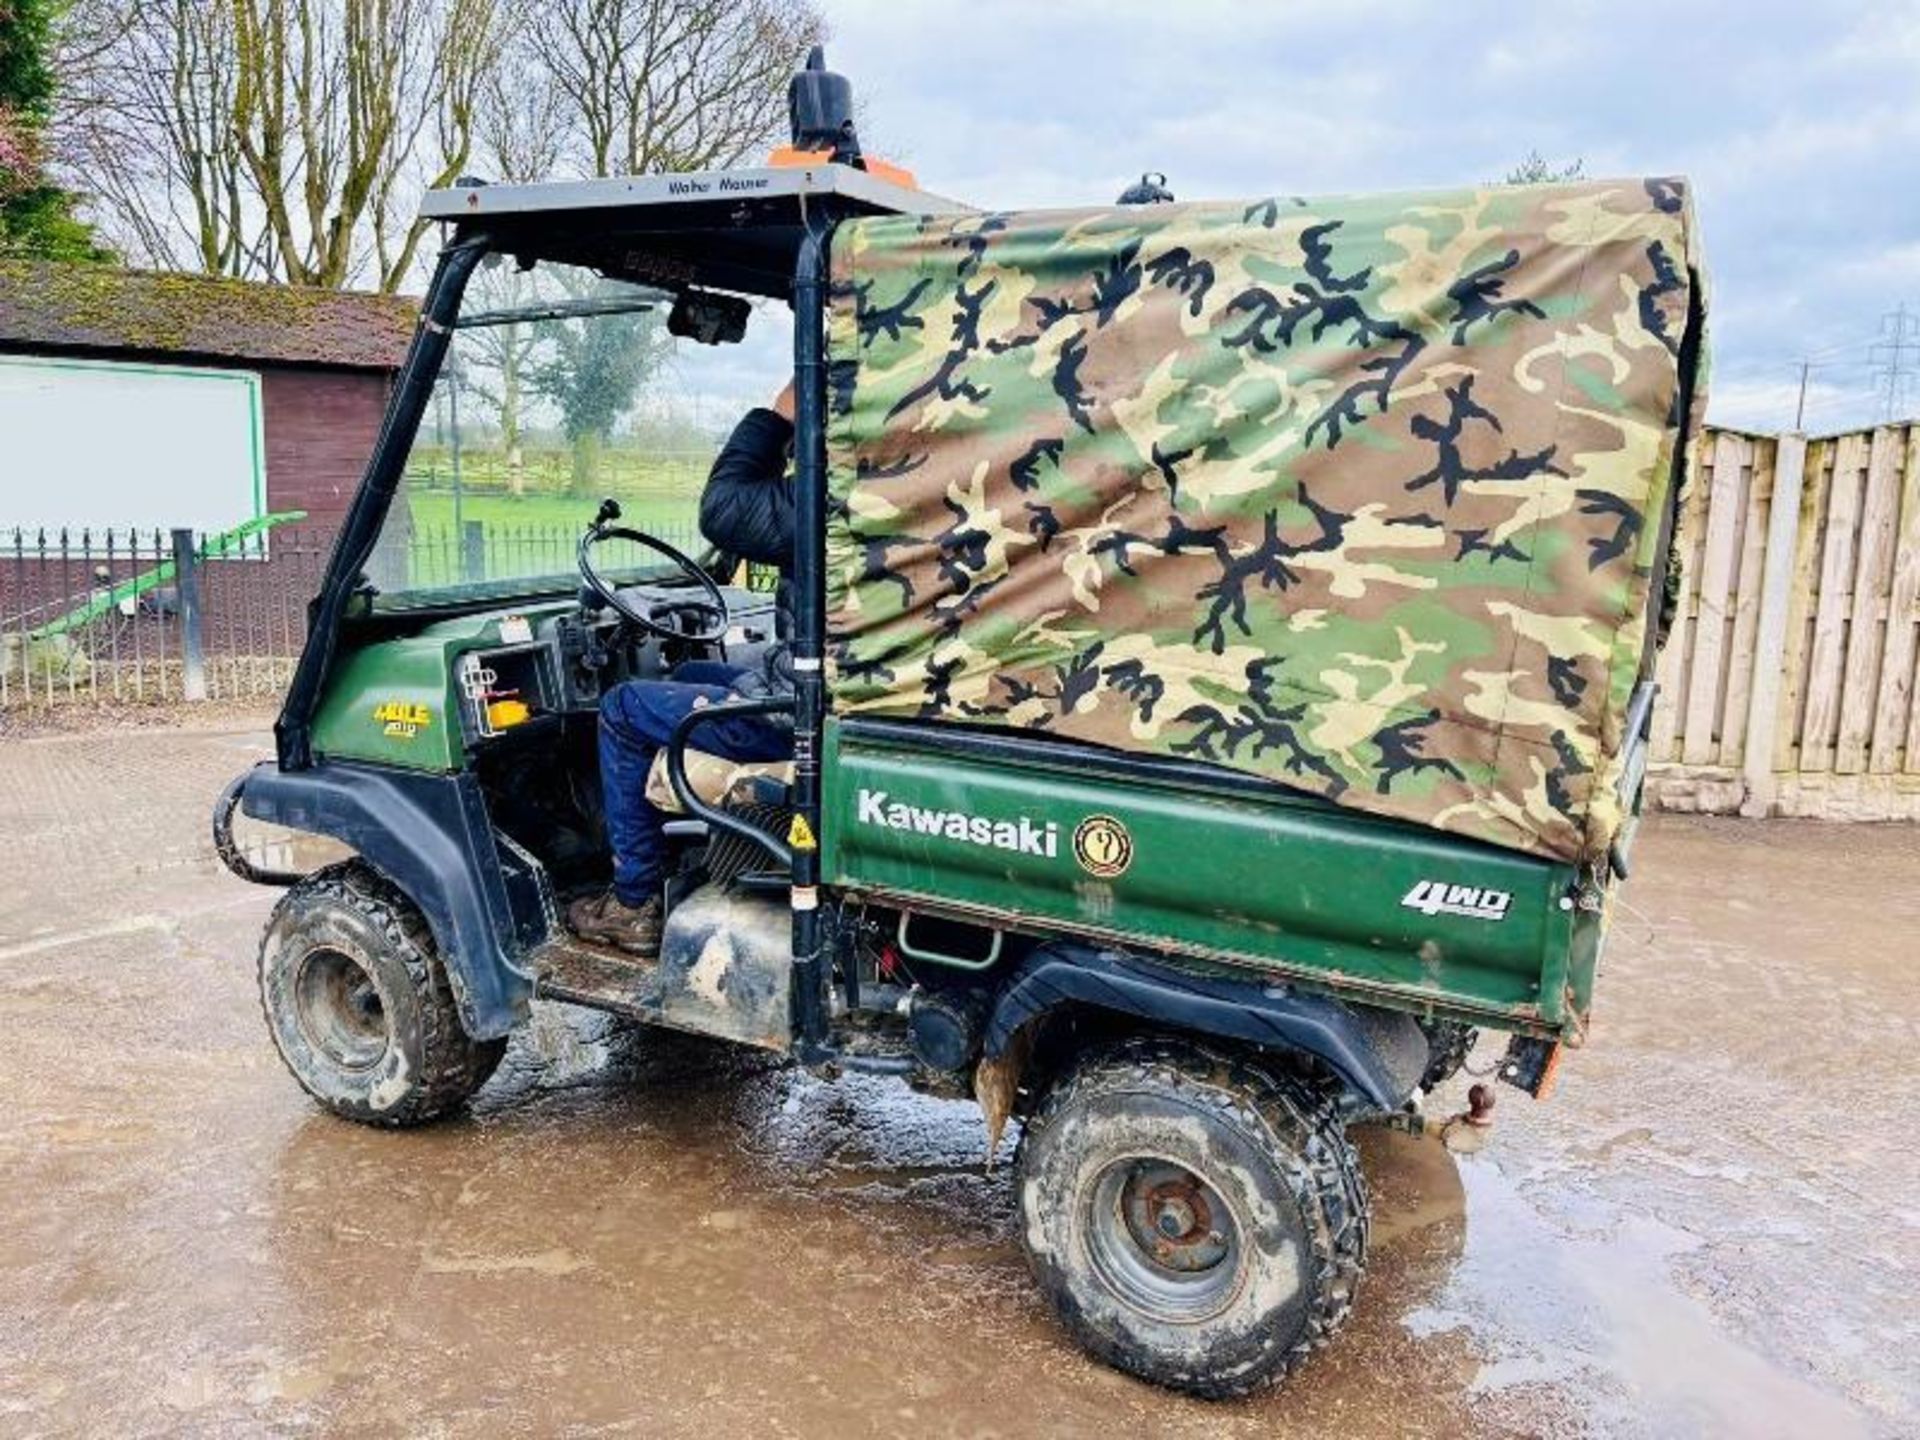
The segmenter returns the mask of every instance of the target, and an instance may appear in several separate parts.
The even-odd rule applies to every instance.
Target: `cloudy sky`
[[[1712,283],[1713,418],[1769,429],[1791,424],[1801,358],[1814,358],[1806,425],[1816,431],[1879,418],[1882,402],[1869,352],[1885,313],[1906,302],[1920,337],[1920,0],[1724,0],[1563,0],[1525,5],[1476,0],[1340,0],[1336,3],[1091,0],[823,0],[834,33],[828,59],[862,94],[868,145],[911,164],[924,187],[993,206],[1108,202],[1144,169],[1163,170],[1180,199],[1445,186],[1497,178],[1535,148],[1551,161],[1582,160],[1589,175],[1685,173],[1694,181]],[[1901,406],[1920,412],[1920,344]]]

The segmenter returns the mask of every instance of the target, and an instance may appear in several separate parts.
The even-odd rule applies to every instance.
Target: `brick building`
[[[354,492],[413,329],[417,307],[406,298],[264,285],[204,277],[32,262],[0,262],[0,532],[16,527],[190,527],[218,531],[265,513],[302,510],[315,531],[334,529]]]

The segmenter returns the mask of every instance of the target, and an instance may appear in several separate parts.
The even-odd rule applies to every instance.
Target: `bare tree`
[[[356,280],[395,290],[412,270],[423,228],[413,213],[422,186],[451,183],[471,159],[484,90],[502,41],[501,0],[158,0],[136,7],[86,0],[76,7],[75,34],[109,36],[81,71],[68,124],[110,226],[128,249],[150,263],[338,288]]]
[[[266,273],[261,234],[248,218],[232,121],[233,69],[230,23],[225,7],[188,0],[158,0],[146,7],[127,7],[104,0],[82,0],[70,10],[63,32],[62,68],[68,96],[60,118],[61,149],[70,169],[86,177],[104,225],[125,253],[150,265],[240,276]]]
[[[566,102],[545,59],[525,40],[529,0],[510,0],[502,15],[503,44],[484,82],[484,99],[476,136],[482,165],[489,178],[511,183],[533,183],[558,173],[566,143]]]
[[[476,101],[497,45],[496,0],[223,0],[233,14],[236,75],[233,108],[240,154],[289,280],[337,288],[347,282],[364,256],[355,245],[369,243],[378,286],[392,291],[411,269],[422,226],[395,204],[396,190],[448,184],[464,169],[471,153]]]
[[[824,20],[809,0],[524,0],[515,34],[548,73],[565,117],[568,161],[592,175],[714,168],[733,165],[778,135],[784,118],[785,82],[811,45],[825,38]]]
[[[392,291],[414,278],[424,228],[416,215],[419,193],[476,168],[506,179],[719,167],[737,163],[780,134],[786,77],[826,28],[812,0],[144,0],[73,0],[67,26],[68,106],[61,119],[67,170],[84,179],[107,230],[125,253],[149,265],[332,287],[359,283]],[[508,335],[510,371],[524,358],[525,335]]]
[[[484,135],[505,178],[529,178],[563,169],[595,175],[721,168],[739,163],[780,136],[784,127],[786,83],[810,46],[825,37],[825,23],[810,0],[516,0],[508,30],[511,38],[499,69],[501,91],[516,103],[490,116]],[[666,336],[649,316],[500,329],[483,364],[497,374],[502,435],[517,434],[523,389],[550,401],[558,411],[572,451],[571,490],[584,495],[595,485],[602,449],[615,424],[630,411],[639,389],[667,358]],[[589,295],[592,276],[561,273],[555,281]]]
[[[523,446],[524,376],[540,337],[534,325],[525,321],[511,321],[461,333],[461,345],[468,355],[468,386],[496,416],[501,451],[510,491],[515,497],[524,493],[525,475]],[[470,283],[468,304],[482,309],[509,312],[528,306],[536,297],[532,278],[510,265],[502,264],[483,269]]]
[[[529,45],[506,44],[486,78],[477,134],[480,167],[490,178],[509,183],[535,182],[557,172],[565,142],[564,102],[545,64]],[[530,323],[510,322],[466,333],[474,367],[481,373],[471,381],[477,394],[497,412],[501,449],[511,493],[517,496],[525,491],[523,446],[524,376],[540,336]],[[510,311],[530,303],[536,294],[531,278],[512,266],[486,268],[474,279],[472,293],[483,308]],[[517,28],[524,18],[518,6],[508,14],[508,24]]]

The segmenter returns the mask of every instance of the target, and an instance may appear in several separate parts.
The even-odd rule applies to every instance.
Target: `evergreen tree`
[[[45,131],[51,116],[56,84],[51,61],[55,26],[65,0],[0,0],[0,257],[22,257],[77,261],[104,261],[113,257],[95,241],[91,227],[73,214],[78,198],[52,181],[45,169]]]

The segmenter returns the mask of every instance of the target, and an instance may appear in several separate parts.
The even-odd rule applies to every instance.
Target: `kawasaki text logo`
[[[1038,824],[1025,815],[1016,820],[997,820],[956,811],[924,808],[890,800],[887,792],[862,788],[858,794],[857,822],[891,830],[926,835],[1046,858],[1057,857],[1058,825],[1054,822]]]
[[[1401,905],[1429,916],[1444,913],[1497,922],[1506,918],[1513,896],[1508,892],[1427,880],[1416,883],[1403,898]]]

